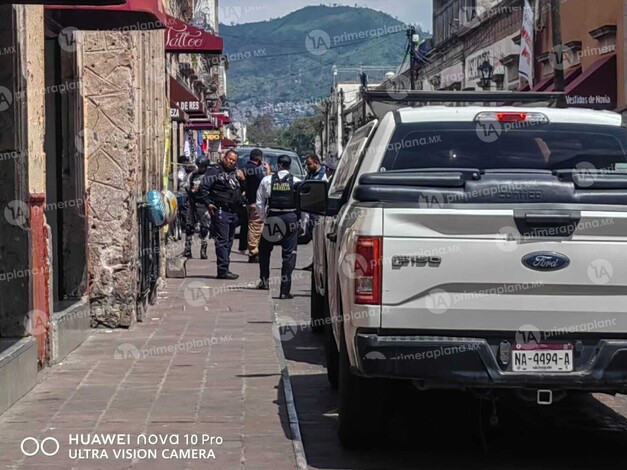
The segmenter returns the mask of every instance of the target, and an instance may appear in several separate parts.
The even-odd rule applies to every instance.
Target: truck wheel
[[[324,332],[324,303],[326,303],[326,299],[317,292],[314,278],[314,274],[312,271],[311,280],[310,314],[311,316],[311,329],[314,334],[320,334]]]
[[[352,373],[345,340],[342,327],[339,356],[339,396],[338,419],[338,437],[343,448],[350,449],[370,448],[377,438],[385,435],[386,427],[385,412],[387,403],[384,384],[380,379],[371,379],[360,377]]]
[[[324,325],[324,338],[326,362],[327,376],[329,382],[332,389],[335,390],[339,387],[339,352],[335,341],[332,323],[327,300],[324,303],[325,310]]]

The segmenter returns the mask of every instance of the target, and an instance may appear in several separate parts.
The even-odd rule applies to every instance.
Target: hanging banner
[[[523,14],[523,18],[521,30],[520,50],[519,61],[519,78],[524,79],[528,82],[529,86],[533,88],[533,78],[534,52],[533,48],[534,38],[534,14],[528,0],[525,0]]]

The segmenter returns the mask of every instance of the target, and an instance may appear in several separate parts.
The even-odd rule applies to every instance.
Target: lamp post
[[[480,84],[484,91],[489,91],[491,83],[493,76],[494,67],[486,59],[479,67],[479,72],[481,77]]]

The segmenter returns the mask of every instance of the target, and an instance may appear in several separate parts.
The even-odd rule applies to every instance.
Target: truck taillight
[[[354,300],[356,304],[381,304],[382,256],[382,237],[358,237],[356,241],[354,275],[355,273],[355,287]]]

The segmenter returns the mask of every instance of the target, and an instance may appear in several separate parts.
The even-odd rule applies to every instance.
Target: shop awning
[[[170,106],[170,117],[171,121],[178,122],[188,122],[189,120],[189,115],[180,109],[175,103],[171,101]]]
[[[88,30],[95,30],[118,29],[132,31],[138,31],[160,29],[166,28],[168,16],[161,0],[127,0],[123,3],[118,5],[108,5],[94,6],[87,2],[79,4],[60,4],[64,1],[45,6],[45,10],[52,13],[55,20],[62,26],[73,26],[79,29]]]
[[[581,75],[582,70],[581,66],[577,66],[566,71],[564,78],[564,86],[567,87],[571,83],[578,77]],[[552,76],[552,80],[550,85],[546,89],[541,91],[546,91],[548,92],[555,91],[554,82],[554,76]]]
[[[598,60],[574,80],[566,86],[565,92],[568,106],[612,110],[616,108],[617,104],[617,63],[616,54],[610,54]]]
[[[236,147],[236,143],[232,140],[227,138],[223,138],[221,141],[221,144],[222,148],[232,148]]]
[[[214,113],[212,114],[217,120],[217,122],[219,126],[230,124],[230,117],[223,113]]]
[[[221,54],[223,50],[223,40],[219,37],[188,24],[174,17],[168,17],[168,22],[165,36],[166,46],[165,44],[166,52],[175,53],[196,53]]]
[[[551,75],[543,79],[535,85],[533,86],[532,91],[545,91],[548,87],[552,85],[554,79],[553,75]]]
[[[69,5],[84,6],[88,5],[92,6],[113,5],[117,5],[125,3],[125,0],[88,0],[84,1],[78,0],[0,0],[0,4],[22,4],[45,5],[50,5],[54,4],[59,5]]]
[[[213,130],[217,129],[214,120],[192,120],[185,124],[185,130]]]
[[[185,86],[173,77],[170,77],[170,90],[171,102],[176,105],[179,109],[187,113],[191,117],[199,117],[206,118],[206,108],[204,103]]]

